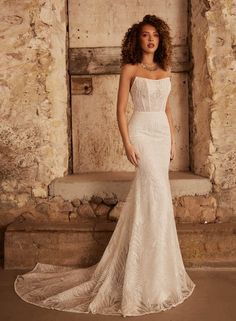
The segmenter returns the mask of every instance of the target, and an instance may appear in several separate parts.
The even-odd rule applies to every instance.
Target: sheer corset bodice
[[[167,77],[159,79],[152,79],[141,77],[136,76],[131,87],[130,92],[132,99],[134,107],[134,111],[144,111],[148,112],[150,111],[154,112],[165,111],[167,99],[171,89],[171,84],[170,77]]]

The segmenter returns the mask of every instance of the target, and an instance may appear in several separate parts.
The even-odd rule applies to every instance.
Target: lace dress
[[[111,238],[99,262],[87,268],[57,266],[38,262],[32,270],[22,275],[18,275],[14,283],[15,292],[26,302],[46,308],[78,313],[87,313],[129,316],[134,316],[163,311],[176,306],[190,296],[194,289],[195,285],[185,270],[179,245],[173,210],[171,193],[168,173],[169,169],[171,140],[169,124],[165,111],[166,101],[171,89],[170,77],[154,80],[148,78],[136,77],[130,91],[134,106],[133,113],[128,123],[129,136],[139,155],[138,167],[135,167],[135,176],[131,184],[127,198]]]

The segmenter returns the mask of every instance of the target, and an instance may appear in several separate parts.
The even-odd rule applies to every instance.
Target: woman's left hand
[[[173,142],[175,141],[171,142],[171,147],[170,158],[171,162],[174,158],[176,153],[175,142]]]

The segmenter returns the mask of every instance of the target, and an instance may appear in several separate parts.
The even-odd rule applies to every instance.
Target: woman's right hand
[[[129,144],[125,146],[125,149],[128,160],[135,166],[139,166],[138,165],[139,156],[136,150],[132,144]]]

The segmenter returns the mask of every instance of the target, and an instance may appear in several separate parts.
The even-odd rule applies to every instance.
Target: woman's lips
[[[149,44],[147,45],[149,48],[153,48],[154,46],[154,44]]]

